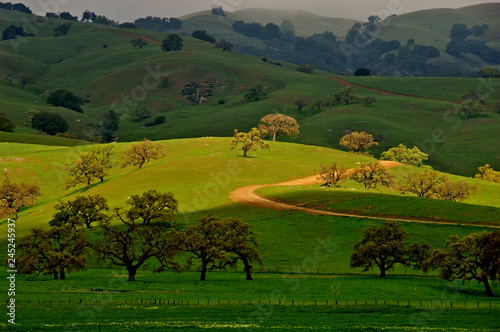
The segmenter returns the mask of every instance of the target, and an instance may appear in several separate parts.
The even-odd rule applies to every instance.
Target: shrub
[[[60,115],[54,112],[41,112],[33,117],[32,124],[32,128],[40,130],[50,135],[54,135],[58,133],[63,133],[68,130],[69,126],[66,120]]]
[[[80,113],[83,113],[83,109],[80,107],[84,103],[82,98],[72,93],[68,90],[64,89],[57,89],[49,94],[47,100],[47,104],[55,106],[58,106],[66,108],[71,109]]]

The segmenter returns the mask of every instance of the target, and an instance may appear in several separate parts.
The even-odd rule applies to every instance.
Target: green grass
[[[479,224],[489,224],[500,225],[500,208],[438,200],[414,197],[409,197],[376,193],[368,193],[343,189],[320,188],[311,186],[302,188],[276,187],[267,187],[259,189],[256,193],[272,200],[328,211],[366,216],[394,218],[448,222]]]
[[[286,331],[298,329],[341,331],[435,331],[439,332],[484,331],[495,331],[499,326],[495,317],[499,314],[498,310],[480,309],[420,309],[392,306],[306,306],[281,306],[273,304],[230,306],[224,305],[207,306],[177,305],[131,305],[121,304],[99,305],[62,305],[56,304],[43,307],[36,305],[21,305],[17,310],[24,318],[18,327],[24,331],[50,331],[58,329],[75,327],[82,331],[96,331],[99,325],[105,331],[179,331],[203,331],[207,329],[221,331],[247,330],[256,331]],[[51,317],[55,314],[58,318],[58,323],[40,322],[39,318]],[[130,317],[135,317],[131,322]]]
[[[91,124],[99,121],[102,112],[114,107],[122,115],[117,137],[121,142],[141,139],[147,137],[155,140],[212,136],[231,136],[235,129],[248,130],[257,125],[261,117],[269,113],[282,112],[297,119],[301,127],[301,134],[295,142],[336,148],[344,133],[352,130],[365,131],[384,138],[373,152],[377,157],[385,150],[403,143],[410,146],[417,145],[431,155],[431,163],[436,169],[469,176],[474,175],[478,167],[488,163],[496,169],[500,168],[500,156],[495,139],[500,115],[488,109],[486,118],[465,120],[449,113],[456,105],[447,102],[397,96],[378,96],[379,101],[369,107],[359,104],[337,107],[321,112],[307,107],[299,113],[293,103],[299,98],[311,103],[316,99],[331,95],[342,87],[330,78],[331,74],[320,71],[313,75],[306,75],[295,71],[295,65],[285,63],[280,67],[262,62],[260,58],[220,51],[211,44],[184,36],[184,51],[163,53],[159,47],[151,44],[143,49],[133,49],[129,42],[132,37],[116,33],[108,27],[75,22],[68,37],[51,38],[52,30],[64,21],[49,18],[47,25],[41,25],[36,38],[27,39],[20,46],[17,54],[9,41],[0,42],[0,73],[14,72],[14,82],[9,86],[5,80],[0,81],[0,109],[17,123],[16,134],[33,134],[34,130],[23,125],[25,112],[31,109],[58,112],[68,121],[71,133],[77,133],[80,140],[92,129]],[[455,100],[480,83],[477,79],[403,78],[348,78],[354,82],[388,90]],[[57,88],[67,88],[82,96],[89,95],[90,102],[83,106],[84,114],[45,105],[46,92]],[[184,85],[193,81],[202,83],[209,79],[216,80],[213,98],[203,105],[193,105],[180,94]],[[146,105],[152,109],[153,116],[164,115],[166,120],[164,124],[149,128],[131,120],[130,113],[139,105]],[[266,99],[253,103],[245,103],[243,96],[249,87],[261,82],[270,93]],[[157,86],[147,91],[145,98],[132,98],[145,84],[153,87],[156,79],[167,74],[171,80],[167,87]],[[21,14],[0,10],[0,28],[21,20]],[[37,75],[36,83],[23,90],[17,82],[19,77],[29,73]],[[162,40],[167,34],[137,30],[126,31]],[[497,88],[487,99],[488,103],[500,98]],[[357,88],[356,93],[364,96],[377,94]],[[205,19],[220,21],[211,14]],[[219,105],[218,99],[226,99],[225,105]],[[21,136],[18,142],[27,142]],[[133,102],[126,102],[128,96]],[[240,19],[236,16],[227,19]]]

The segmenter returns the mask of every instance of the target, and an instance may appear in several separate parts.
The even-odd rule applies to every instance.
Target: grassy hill
[[[151,43],[142,49],[133,49],[129,42],[137,34],[161,41],[167,34],[136,30],[123,30],[77,22],[73,24],[68,37],[52,38],[52,30],[65,21],[49,18],[47,23],[40,24],[36,38],[27,38],[19,42],[17,53],[10,41],[0,41],[0,71],[3,77],[12,73],[14,79],[12,84],[0,79],[0,112],[5,112],[17,124],[15,134],[34,134],[34,130],[23,125],[25,112],[29,110],[54,111],[62,115],[70,125],[69,133],[77,133],[79,139],[92,130],[91,124],[99,123],[102,112],[112,108],[122,115],[117,135],[119,142],[138,140],[147,137],[154,140],[212,136],[231,136],[234,129],[247,130],[257,125],[262,116],[275,112],[283,112],[296,118],[301,126],[301,134],[295,142],[338,148],[338,141],[348,131],[367,131],[381,138],[380,145],[372,151],[376,157],[383,151],[398,144],[417,145],[431,152],[431,164],[440,170],[469,176],[475,174],[477,167],[489,163],[496,169],[500,168],[500,153],[495,139],[500,115],[488,109],[486,119],[461,120],[455,115],[443,117],[456,106],[447,102],[400,96],[382,95],[356,88],[357,95],[377,95],[378,102],[368,107],[358,104],[337,107],[321,112],[307,107],[299,112],[293,104],[297,99],[304,99],[309,103],[338,91],[341,87],[328,73],[320,71],[313,75],[307,75],[297,72],[293,64],[283,63],[281,67],[262,62],[260,58],[217,50],[210,44],[183,35],[184,51],[163,53],[159,47]],[[482,82],[472,79],[421,79],[349,78],[352,82],[397,92],[455,100]],[[46,105],[45,99],[48,92],[58,88],[66,88],[88,99],[82,114],[66,109]],[[137,106],[149,106],[154,116],[163,115],[166,119],[164,124],[148,128],[144,127],[144,122],[133,122],[130,116]],[[195,105],[181,94],[187,85],[194,82],[200,86],[212,86],[207,103]],[[0,30],[11,24],[21,24],[25,20],[33,20],[32,16],[0,9]],[[266,99],[253,103],[246,103],[243,97],[249,87],[260,82],[270,93]],[[17,80],[25,74],[34,74],[37,82],[22,89]],[[489,93],[487,102],[491,104],[500,98],[499,89],[483,87]],[[443,142],[434,142],[432,132],[440,129],[445,131],[447,139]],[[165,88],[157,83],[162,76],[168,76],[170,81]],[[487,82],[494,88],[500,83],[499,79]],[[240,18],[229,13],[227,20]],[[206,18],[211,20],[219,18],[206,14]],[[8,141],[16,141],[15,136],[10,135]],[[19,141],[26,142],[27,137],[19,137]],[[226,101],[222,106],[218,100]]]
[[[107,197],[111,207],[123,206],[127,197],[153,188],[163,192],[172,191],[179,202],[180,214],[177,221],[182,227],[211,212],[221,217],[238,217],[253,225],[260,244],[259,252],[264,262],[264,268],[255,267],[255,281],[245,283],[240,269],[226,272],[209,272],[207,283],[198,282],[199,273],[194,270],[180,274],[169,272],[154,274],[147,269],[140,270],[136,282],[126,282],[126,273],[110,264],[91,258],[88,270],[69,274],[66,281],[49,281],[50,276],[39,276],[29,280],[19,278],[17,286],[21,290],[16,298],[19,312],[25,313],[21,326],[25,329],[43,330],[44,324],[82,324],[81,328],[90,327],[89,322],[76,315],[70,321],[65,318],[77,309],[80,298],[95,310],[96,323],[122,328],[124,314],[131,305],[136,310],[129,316],[142,321],[145,327],[151,319],[164,322],[156,315],[174,310],[170,305],[138,305],[143,300],[177,301],[175,308],[184,308],[176,320],[181,328],[185,319],[192,321],[198,310],[209,313],[210,305],[229,315],[247,315],[245,304],[261,302],[272,301],[275,314],[261,328],[266,331],[269,324],[289,329],[280,322],[282,317],[288,321],[292,303],[303,308],[294,325],[305,326],[310,318],[320,324],[323,310],[342,319],[348,316],[333,307],[335,301],[344,305],[347,300],[350,324],[385,327],[408,325],[407,312],[419,310],[421,304],[429,309],[432,299],[439,308],[439,300],[444,296],[446,307],[451,299],[455,308],[453,325],[449,320],[447,310],[430,324],[437,329],[452,326],[460,319],[462,329],[470,325],[471,315],[494,315],[500,303],[492,299],[492,309],[487,309],[490,298],[484,297],[482,286],[474,282],[443,283],[433,271],[428,275],[398,267],[391,271],[387,278],[378,278],[375,271],[367,273],[349,267],[349,254],[365,228],[382,222],[363,218],[329,217],[251,207],[231,202],[228,192],[246,185],[280,182],[312,175],[321,163],[338,160],[350,168],[371,158],[319,147],[278,142],[272,143],[270,151],[251,152],[251,158],[242,158],[240,152],[229,149],[230,138],[200,138],[164,141],[168,157],[146,165],[140,170],[115,167],[104,183],[96,183],[87,191],[81,186],[65,191],[63,187],[66,177],[63,168],[64,163],[72,160],[88,147],[65,147],[10,143],[2,143],[0,167],[8,169],[12,181],[37,181],[43,193],[36,206],[22,211],[17,222],[16,235],[21,239],[32,227],[47,227],[57,201],[71,199],[78,195],[99,193]],[[430,201],[440,213],[449,214],[464,210],[474,214],[480,210],[492,225],[500,222],[497,217],[500,205],[497,195],[500,185],[471,179],[466,180],[480,187],[476,195],[465,203]],[[412,234],[411,241],[424,241],[441,248],[450,234],[462,236],[485,229],[479,225],[461,225],[402,223],[403,228]],[[333,198],[337,193],[324,191],[318,187],[280,187],[287,192],[294,193],[302,202],[317,199],[317,192]],[[389,191],[383,193],[387,200],[374,200],[371,193],[365,195],[360,185],[349,183],[360,196],[353,200],[363,204],[390,206]],[[404,206],[421,206],[421,198],[396,196],[406,200]],[[366,318],[370,311],[380,315],[391,314],[393,318],[380,321]],[[119,161],[119,155],[131,143],[117,143],[113,160]],[[482,309],[464,312],[465,300],[470,305],[479,302]],[[216,315],[217,322],[234,322],[234,317]],[[486,319],[481,326],[495,329],[496,322]],[[400,175],[409,170],[407,166],[391,169]],[[0,238],[5,239],[7,226],[1,225]],[[173,323],[169,320],[163,328],[170,328]],[[499,292],[498,285],[494,284],[493,290]],[[38,298],[44,306],[36,305]],[[371,305],[363,308],[365,301]]]

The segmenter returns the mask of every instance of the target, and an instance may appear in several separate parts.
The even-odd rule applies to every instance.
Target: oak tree
[[[401,184],[399,186],[399,190],[403,193],[411,193],[421,197],[429,198],[434,196],[437,192],[437,186],[449,180],[446,176],[436,171],[429,169],[427,169],[422,172],[412,171],[408,172],[404,177]]]
[[[93,180],[98,179],[102,182],[104,181],[104,177],[108,175],[109,171],[115,164],[111,159],[114,146],[109,144],[105,145],[96,146],[87,152],[81,153],[77,159],[73,164],[67,163],[66,168],[70,177],[66,184],[66,189],[73,187],[81,183],[86,184],[88,189],[89,189]]]
[[[75,199],[64,202],[61,201],[55,206],[56,212],[49,224],[50,226],[57,227],[61,227],[65,225],[71,225],[72,228],[76,228],[84,225],[88,228],[92,228],[92,224],[103,224],[107,223],[112,219],[108,213],[109,209],[106,198],[99,194],[94,195],[82,196],[76,196]]]
[[[394,175],[388,171],[384,166],[377,162],[369,162],[371,163],[362,164],[351,171],[350,178],[358,183],[362,183],[367,191],[372,188],[375,189],[380,185],[388,187],[392,184]]]
[[[15,123],[4,113],[0,113],[0,131],[5,132],[13,132],[15,127],[16,127]]]
[[[48,230],[37,229],[33,229],[30,235],[23,239],[19,244],[19,256],[17,262],[20,273],[34,275],[44,274],[45,275],[52,274],[55,279],[66,279],[66,273],[86,269],[87,261],[86,262],[87,244],[86,235],[83,229],[74,229],[70,224],[59,227],[54,227]]]
[[[123,153],[122,157],[123,161],[121,167],[123,168],[130,165],[135,167],[136,165],[140,170],[144,164],[152,160],[157,160],[163,158],[166,154],[165,146],[160,143],[154,143],[147,139],[145,139],[140,143],[133,144]]]
[[[258,246],[256,233],[251,230],[252,226],[238,219],[228,218],[223,221],[224,233],[223,231],[224,243],[224,248],[226,252],[232,254],[227,257],[228,261],[227,266],[235,266],[239,260],[243,263],[246,276],[246,280],[253,280],[251,272],[253,268],[251,263],[255,262],[261,265],[263,264],[261,259],[257,251]]]
[[[233,47],[234,49],[234,44],[224,39],[222,39],[216,43],[215,44],[215,48],[219,48],[223,50],[223,52],[228,51],[232,51]]]
[[[183,41],[181,37],[179,35],[175,34],[170,34],[167,38],[163,40],[162,46],[161,46],[164,52],[178,51],[182,50],[183,46]]]
[[[475,175],[476,180],[477,179],[481,179],[485,181],[495,182],[500,183],[500,171],[495,171],[494,168],[493,170],[489,164],[486,164],[486,165],[478,167],[478,169],[479,173]]]
[[[38,185],[33,183],[12,183],[7,175],[6,178],[0,186],[0,218],[14,215],[17,220],[18,216],[18,212],[21,208],[26,207],[33,206],[37,197],[41,195],[40,189]]]
[[[428,154],[422,152],[419,148],[415,146],[411,149],[402,144],[397,147],[392,148],[387,151],[383,152],[380,159],[383,160],[389,160],[396,161],[401,163],[421,167],[423,164],[423,162],[428,160]]]
[[[231,149],[235,148],[241,143],[242,145],[240,149],[243,151],[243,156],[247,158],[247,152],[251,150],[256,151],[258,146],[262,149],[269,149],[269,144],[265,143],[261,138],[264,133],[260,131],[256,128],[252,128],[251,132],[245,133],[239,133],[236,129],[231,144]]]
[[[177,253],[177,246],[172,236],[172,231],[158,225],[154,226],[139,226],[134,218],[130,218],[128,214],[124,215],[120,209],[115,209],[115,213],[122,225],[111,225],[107,223],[101,225],[98,230],[99,237],[89,245],[100,257],[108,259],[112,264],[125,267],[128,272],[128,281],[135,281],[136,276],[138,269],[149,264],[152,259],[156,258],[159,265],[153,272],[158,272],[170,268],[176,270],[179,268],[178,264],[172,260]]]
[[[350,134],[348,134],[342,137],[339,143],[342,146],[354,151],[354,153],[359,153],[361,149],[367,151],[370,147],[377,146],[379,142],[375,142],[373,135],[369,134],[365,132],[353,132]]]
[[[339,181],[345,180],[348,176],[348,170],[344,166],[337,162],[333,162],[332,164],[327,165],[323,165],[319,173],[319,176],[324,182],[323,186],[330,187],[335,187]]]
[[[244,96],[245,100],[249,102],[256,101],[260,100],[264,98],[268,95],[268,93],[261,84],[257,84],[257,85],[252,86],[249,90]]]
[[[447,180],[437,185],[435,189],[437,198],[445,200],[456,201],[462,201],[468,198],[473,194],[477,187],[469,184],[464,181],[453,181]]]
[[[142,47],[149,45],[148,44],[148,42],[143,38],[139,38],[130,41],[133,48],[134,47],[140,47],[138,48],[142,49]]]
[[[266,133],[272,136],[274,142],[277,136],[287,135],[294,139],[299,133],[300,126],[294,118],[287,116],[283,114],[276,113],[267,115],[261,118],[260,123],[258,128],[262,133]]]
[[[457,279],[464,281],[474,280],[484,284],[486,296],[494,296],[489,281],[500,280],[500,231],[486,232],[480,233],[473,233],[461,238],[456,235],[451,236],[446,242],[447,250],[435,249],[432,253],[426,265],[427,268],[438,269],[442,278],[449,281]]]
[[[129,207],[125,214],[128,219],[133,220],[141,219],[144,225],[149,225],[152,223],[162,223],[174,221],[178,213],[178,203],[174,196],[171,192],[167,193],[161,193],[155,190],[149,190],[140,195],[134,195],[127,199],[126,203]]]
[[[350,260],[350,265],[352,268],[359,267],[363,268],[363,272],[367,272],[376,266],[380,271],[380,277],[386,277],[386,271],[391,269],[397,264],[401,264],[404,266],[412,266],[416,269],[423,269],[424,262],[428,257],[428,252],[431,247],[427,244],[414,244],[410,245],[406,241],[409,235],[400,225],[392,221],[387,221],[378,226],[372,226],[365,230],[362,240],[354,245],[354,251],[351,255]]]

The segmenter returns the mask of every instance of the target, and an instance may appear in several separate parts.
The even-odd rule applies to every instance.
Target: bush
[[[33,117],[32,123],[32,127],[35,129],[40,130],[50,135],[54,135],[58,133],[63,133],[67,131],[69,127],[68,123],[63,117],[56,113],[52,112],[41,112]]]
[[[315,70],[315,67],[313,65],[309,64],[301,64],[296,67],[296,69],[297,71],[308,74],[313,74]]]
[[[371,73],[369,69],[367,68],[359,68],[355,71],[354,75],[357,76],[371,76]]]
[[[192,37],[198,39],[214,44],[216,43],[216,39],[205,31],[203,30],[197,30],[192,33]]]
[[[143,106],[138,108],[132,113],[132,115],[131,116],[134,121],[138,122],[151,117],[151,111],[147,106]]]
[[[165,116],[160,115],[162,116],[157,116],[154,120],[146,123],[145,125],[146,127],[150,127],[158,125],[165,123]]]
[[[64,89],[59,89],[49,94],[47,100],[47,104],[55,106],[58,106],[66,108],[71,109],[80,113],[83,113],[83,109],[81,107],[83,104],[83,99],[80,97],[72,93],[68,90]]]
[[[222,98],[218,100],[219,105],[222,105],[226,103],[226,100],[223,98]]]
[[[35,35],[33,34],[24,32],[24,28],[21,26],[17,27],[13,25],[12,25],[3,30],[2,33],[2,40],[6,40],[13,39],[21,37],[35,37]]]
[[[15,127],[16,127],[15,123],[9,118],[7,116],[5,113],[0,113],[0,131],[5,132],[13,132]]]

